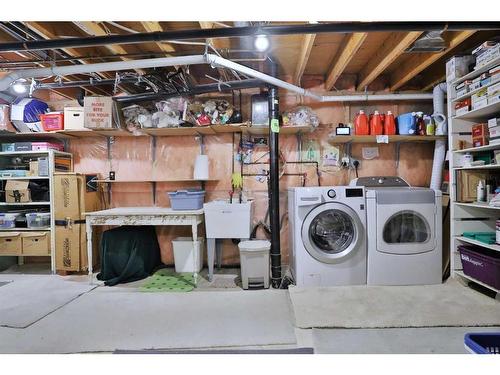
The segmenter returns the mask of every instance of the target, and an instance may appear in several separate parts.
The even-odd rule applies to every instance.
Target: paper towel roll
[[[198,155],[196,158],[195,162],[194,171],[194,176],[193,176],[195,180],[208,180],[209,178],[209,165],[208,156],[206,155]]]

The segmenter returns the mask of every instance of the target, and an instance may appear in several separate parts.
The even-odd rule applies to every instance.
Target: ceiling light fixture
[[[265,51],[269,48],[270,42],[267,36],[262,34],[263,35],[257,35],[257,36],[254,43],[255,47],[258,51],[263,52]]]
[[[25,94],[27,91],[26,81],[27,80],[22,79],[18,80],[12,84],[12,88],[15,93],[19,95]]]

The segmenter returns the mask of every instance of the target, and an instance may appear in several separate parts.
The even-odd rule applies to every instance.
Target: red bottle
[[[354,123],[355,129],[355,135],[369,135],[369,131],[368,118],[366,114],[365,114],[363,110],[360,110],[359,114],[355,117]]]
[[[375,111],[372,118],[370,122],[370,135],[382,135],[383,133],[383,125],[381,116],[378,111]]]
[[[387,135],[395,135],[396,133],[396,127],[395,120],[394,116],[391,111],[388,111],[386,117],[385,115],[384,128],[384,134]]]

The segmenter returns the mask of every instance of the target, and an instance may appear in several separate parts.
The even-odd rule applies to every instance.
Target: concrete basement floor
[[[268,290],[262,291],[243,291],[238,284],[238,270],[224,269],[217,274],[213,283],[208,282],[204,272],[197,291],[190,293],[140,293],[136,290],[142,282],[126,284],[115,287],[100,286],[81,295],[24,328],[0,327],[0,353],[51,353],[112,352],[117,349],[132,350],[153,349],[201,349],[205,350],[238,349],[272,349],[313,348],[315,353],[386,353],[403,354],[424,353],[461,354],[466,353],[463,344],[463,335],[467,332],[500,331],[500,327],[461,327],[366,329],[299,329],[294,327],[293,311],[290,302],[288,291]],[[45,268],[39,265],[13,266],[0,274],[0,297],[9,275],[17,279],[34,275],[48,274]],[[62,278],[62,282],[86,283],[88,279],[84,276],[69,276]],[[112,316],[106,313],[114,308]]]

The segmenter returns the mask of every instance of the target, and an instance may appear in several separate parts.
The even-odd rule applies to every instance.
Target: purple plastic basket
[[[491,286],[496,289],[500,289],[500,253],[490,250],[468,245],[460,245],[458,247],[464,274]]]
[[[203,208],[204,199],[205,191],[201,190],[179,190],[175,192],[169,192],[168,194],[170,198],[171,206],[172,210],[198,210]]]

